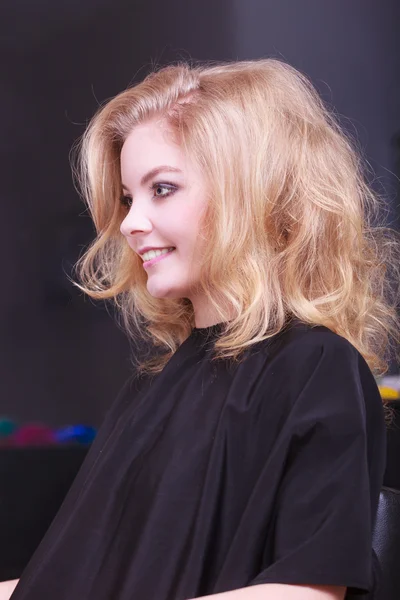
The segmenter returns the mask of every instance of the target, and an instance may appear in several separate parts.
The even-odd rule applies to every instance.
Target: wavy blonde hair
[[[116,96],[97,111],[79,144],[76,174],[98,235],[77,263],[78,287],[94,299],[113,299],[131,340],[145,337],[158,350],[151,360],[140,359],[139,368],[158,372],[194,327],[193,308],[189,300],[154,298],[148,293],[141,259],[129,247],[119,229],[127,210],[121,206],[120,154],[123,143],[136,124],[161,116],[177,134],[177,140],[201,169],[211,191],[203,226],[208,233],[200,284],[221,321],[228,324],[215,343],[215,357],[238,358],[245,349],[280,332],[291,317],[312,325],[323,325],[347,339],[363,355],[375,375],[384,374],[393,344],[399,342],[399,324],[397,315],[399,247],[397,233],[379,223],[383,201],[366,182],[362,157],[318,94],[306,76],[277,58],[226,63],[190,64],[181,62],[153,71],[143,81]]]

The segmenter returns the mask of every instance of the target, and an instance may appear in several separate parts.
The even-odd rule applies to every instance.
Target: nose
[[[121,233],[126,237],[134,236],[137,233],[148,233],[152,231],[152,225],[150,219],[142,213],[140,213],[132,207],[129,212],[121,223],[120,228]]]

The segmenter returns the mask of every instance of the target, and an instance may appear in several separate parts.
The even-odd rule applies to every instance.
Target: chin
[[[148,284],[147,289],[150,295],[155,298],[163,298],[176,299],[182,297],[182,293],[178,290],[169,286],[155,285]]]

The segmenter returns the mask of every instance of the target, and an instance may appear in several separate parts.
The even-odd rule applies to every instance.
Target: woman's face
[[[200,273],[200,255],[204,242],[200,231],[201,219],[207,203],[207,193],[205,183],[202,176],[177,144],[173,140],[171,131],[163,120],[153,121],[136,126],[127,138],[121,150],[121,176],[124,192],[123,202],[126,206],[126,215],[120,228],[132,250],[140,255],[147,275],[147,289],[153,297],[188,298],[194,300]]]

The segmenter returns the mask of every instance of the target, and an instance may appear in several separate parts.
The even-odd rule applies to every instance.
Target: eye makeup
[[[178,190],[178,186],[170,182],[154,182],[149,186],[149,190],[154,192],[152,198],[165,198],[170,196]],[[122,195],[120,201],[121,205],[126,209],[130,209],[133,201],[132,197],[127,195]],[[166,193],[157,194],[156,191],[159,190],[166,190]]]

